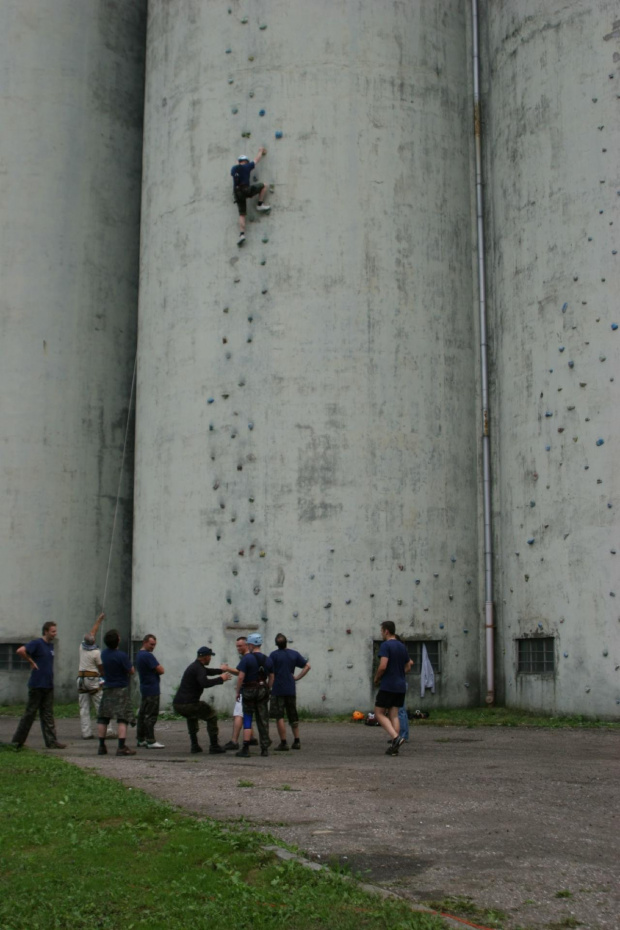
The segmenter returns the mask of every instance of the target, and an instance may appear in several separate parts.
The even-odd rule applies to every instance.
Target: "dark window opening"
[[[432,666],[435,675],[441,674],[441,653],[442,641],[403,640],[413,664],[410,674],[417,675],[421,675],[422,655],[422,647],[426,646],[428,657]],[[379,663],[379,657],[378,655],[382,640],[375,640],[373,646],[373,676]]]
[[[0,643],[0,670],[4,671],[19,670],[30,670],[30,663],[26,660],[16,654],[16,650],[21,647],[25,643]]]
[[[553,637],[536,637],[517,640],[518,650],[518,674],[537,674],[554,672],[554,658],[555,654]]]

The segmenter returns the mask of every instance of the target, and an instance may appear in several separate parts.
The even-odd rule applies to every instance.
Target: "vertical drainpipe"
[[[473,79],[474,99],[474,125],[476,193],[478,280],[479,301],[480,349],[481,379],[483,484],[485,587],[486,676],[487,680],[486,704],[494,704],[495,695],[494,672],[494,631],[492,542],[491,519],[490,415],[489,410],[485,276],[485,254],[483,210],[481,137],[480,80],[478,0],[471,0],[472,20]]]

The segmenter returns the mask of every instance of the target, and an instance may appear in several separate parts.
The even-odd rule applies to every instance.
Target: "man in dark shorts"
[[[245,240],[247,200],[258,195],[257,212],[268,214],[271,208],[263,202],[267,192],[267,185],[260,183],[252,183],[251,174],[254,169],[267,152],[266,148],[260,147],[254,161],[250,161],[247,155],[239,155],[238,163],[231,168],[231,174],[233,178],[233,196],[239,212],[239,233],[238,245],[242,246]]]
[[[310,671],[309,662],[295,650],[287,648],[287,637],[280,632],[275,639],[277,649],[272,652],[269,657],[273,663],[274,675],[270,707],[270,717],[275,719],[280,739],[279,745],[275,747],[275,751],[288,751],[286,736],[286,726],[284,720],[285,712],[293,734],[292,749],[297,750],[301,749],[299,735],[299,724],[296,703],[296,683]],[[296,668],[301,670],[298,675],[293,675]]]
[[[380,688],[375,698],[375,717],[391,739],[390,745],[386,751],[387,755],[397,755],[400,746],[405,740],[400,735],[398,715],[400,707],[404,705],[406,686],[405,676],[413,664],[403,643],[396,638],[395,627],[393,621],[384,621],[381,625],[381,636],[383,640],[379,650],[379,665],[373,682]]]
[[[136,667],[140,681],[141,701],[137,721],[137,746],[152,749],[162,749],[166,747],[156,740],[154,728],[159,714],[160,694],[160,676],[164,674],[164,669],[153,654],[157,643],[156,637],[152,634],[146,634],[143,639],[142,647],[136,657]]]
[[[105,649],[101,653],[101,662],[104,673],[103,695],[99,709],[97,721],[99,742],[98,755],[106,755],[107,751],[105,740],[107,728],[112,718],[117,719],[118,731],[118,741],[117,756],[134,756],[136,751],[126,746],[127,725],[133,717],[130,693],[130,678],[134,673],[134,669],[127,654],[119,649],[120,636],[117,630],[111,629],[104,636]]]
[[[28,701],[25,712],[12,739],[12,745],[16,748],[21,748],[26,740],[35,717],[39,714],[42,733],[46,747],[53,749],[63,749],[67,746],[57,740],[53,706],[54,698],[54,653],[53,644],[57,631],[57,624],[49,620],[43,625],[41,638],[33,640],[15,650],[18,655],[29,662],[31,670],[28,686]]]
[[[261,756],[269,756],[268,748],[271,743],[269,736],[269,715],[268,710],[269,694],[273,679],[273,665],[270,659],[261,652],[262,636],[256,632],[247,636],[247,644],[250,651],[243,656],[237,667],[238,673],[236,694],[243,700],[244,732],[243,748],[236,755],[243,758],[249,757],[249,749],[252,731],[252,719],[255,714],[261,749]]]
[[[231,678],[224,665],[221,669],[206,669],[214,653],[208,646],[198,648],[196,660],[187,667],[182,677],[180,685],[173,701],[173,709],[180,715],[186,718],[191,745],[190,753],[201,753],[203,748],[198,744],[199,720],[205,721],[210,741],[209,754],[220,754],[226,751],[218,742],[219,735],[216,710],[208,704],[200,700],[203,690],[222,684]],[[212,679],[208,676],[219,676]]]

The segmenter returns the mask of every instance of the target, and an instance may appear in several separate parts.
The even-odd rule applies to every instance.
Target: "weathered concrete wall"
[[[276,632],[284,630],[314,668],[299,688],[300,705],[337,711],[370,704],[372,643],[383,619],[393,619],[404,635],[444,641],[436,702],[462,704],[478,701],[478,527],[476,471],[475,318],[472,296],[469,138],[471,121],[465,11],[462,2],[295,1],[224,4],[154,0],[149,5],[140,309],[133,615],[134,636],[156,631],[168,696],[200,644],[212,643],[218,660],[235,660],[235,635],[259,628],[271,649]],[[272,216],[260,218],[251,207],[247,245],[238,251],[229,170],[241,150],[253,157],[262,143],[270,151],[255,173],[274,187]],[[229,706],[231,688],[215,693],[219,706]]]
[[[496,514],[499,652],[503,662],[506,703],[528,708],[607,715],[617,714],[620,701],[619,544],[618,404],[620,341],[618,301],[619,163],[620,27],[617,4],[606,0],[564,3],[534,0],[483,4],[487,99],[485,122],[491,254],[489,272],[494,390],[494,444],[496,471]],[[516,675],[516,638],[528,636],[555,636],[556,674],[548,676]]]
[[[92,624],[103,595],[134,359],[136,331],[145,11],[143,0],[121,3],[104,0],[4,0],[0,7],[0,121],[4,129],[0,137],[2,217],[1,278],[1,461],[0,641],[21,643],[40,633],[42,622],[53,619],[60,626],[55,670],[60,697],[74,696],[77,647],[84,629]],[[131,448],[127,476],[124,482],[106,607],[111,622],[130,632]],[[11,672],[0,675],[0,701],[25,698],[25,673]]]

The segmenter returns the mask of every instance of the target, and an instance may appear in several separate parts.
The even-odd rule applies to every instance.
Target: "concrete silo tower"
[[[7,0],[0,6],[1,116],[0,162],[2,166],[2,351],[1,490],[2,550],[0,558],[2,681],[0,700],[23,699],[24,674],[11,668],[13,647],[40,633],[42,622],[53,619],[60,625],[55,674],[61,697],[73,697],[78,641],[102,604],[134,362],[137,296],[144,50],[145,3],[77,2],[73,0]],[[122,485],[116,542],[112,555],[106,607],[112,622],[129,631],[130,590],[131,478]]]
[[[202,642],[213,644],[219,659],[233,661],[236,633],[259,629],[271,650],[274,635],[282,629],[314,666],[299,695],[300,705],[340,710],[370,701],[372,652],[382,619],[391,619],[408,640],[433,641],[441,665],[436,699],[455,704],[478,700],[479,639],[476,346],[471,227],[471,110],[466,8],[457,1],[395,3],[283,0],[214,3],[155,0],[149,4],[139,345],[133,635],[155,625],[169,655],[168,688]],[[272,187],[270,217],[249,210],[247,245],[239,249],[229,170],[242,152],[253,158],[262,144],[269,150],[255,174]]]
[[[607,2],[567,3],[523,1],[484,5],[486,136],[490,259],[488,270],[494,367],[494,446],[495,450],[498,620],[506,703],[546,711],[612,716],[618,713],[620,642],[618,564],[620,506],[618,424],[620,376],[619,309],[620,187],[618,175],[620,70],[620,27],[617,4]]]

